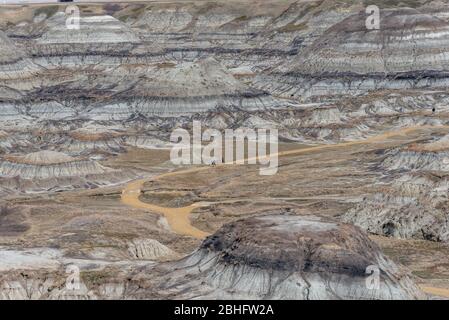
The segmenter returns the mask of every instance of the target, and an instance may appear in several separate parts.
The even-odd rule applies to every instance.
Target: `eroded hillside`
[[[449,5],[443,1],[271,1],[184,2],[80,4],[80,29],[67,28],[66,5],[0,6],[0,294],[0,298],[177,298],[406,299],[425,298],[424,292],[449,289],[447,193],[449,106]],[[177,127],[191,130],[193,121],[200,121],[204,129],[270,128],[279,130],[279,169],[274,176],[261,176],[254,165],[177,166],[170,162],[171,134]],[[365,290],[363,274],[369,265],[380,265],[384,287],[375,293]],[[65,288],[66,266],[79,267],[83,284],[75,291]],[[380,6],[380,29],[368,30],[365,23],[367,4]],[[27,288],[28,278],[36,280]]]

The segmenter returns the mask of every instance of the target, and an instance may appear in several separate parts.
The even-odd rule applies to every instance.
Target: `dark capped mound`
[[[404,269],[396,265],[382,254],[378,246],[360,229],[352,225],[340,223],[317,216],[301,216],[289,214],[272,214],[244,219],[226,225],[205,240],[197,251],[182,260],[161,265],[147,272],[140,272],[138,278],[159,274],[156,286],[160,295],[164,297],[190,299],[313,299],[412,299],[421,298],[422,294]],[[373,270],[377,270],[379,286],[371,286],[369,277]],[[142,296],[155,293],[144,290]]]
[[[313,216],[303,216],[285,215],[273,216],[272,215],[252,218],[227,224],[215,234],[205,240],[201,248],[219,253],[224,262],[234,264],[246,264],[253,267],[278,270],[294,270],[310,272],[322,272],[343,273],[356,276],[364,276],[367,266],[375,263],[377,255],[380,254],[379,249],[366,235],[352,225],[325,221],[321,218]]]

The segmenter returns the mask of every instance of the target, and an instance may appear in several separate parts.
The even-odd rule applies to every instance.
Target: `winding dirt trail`
[[[442,297],[449,298],[449,289],[440,288],[424,286],[420,286],[421,290],[428,294]]]
[[[192,226],[190,219],[190,213],[196,208],[200,206],[199,202],[188,206],[177,208],[165,207],[143,202],[139,199],[144,182],[159,180],[163,178],[204,171],[211,170],[211,166],[203,166],[201,167],[194,167],[178,171],[165,173],[154,177],[133,181],[126,185],[122,192],[121,199],[122,203],[135,208],[144,209],[156,212],[165,216],[171,229],[178,234],[190,236],[194,237],[201,240],[210,234]],[[430,129],[438,129],[449,128],[449,126],[414,126],[388,132],[359,141],[344,142],[335,144],[322,145],[285,151],[276,153],[278,157],[305,153],[322,150],[329,149],[346,147],[356,145],[366,144],[378,142],[382,142],[391,137],[403,135],[419,130]],[[229,163],[225,163],[216,165],[219,166],[230,165]]]
[[[143,202],[139,199],[143,185],[148,179],[140,179],[142,180],[137,180],[130,183],[123,189],[121,198],[122,202],[134,208],[145,209],[156,212],[165,216],[169,225],[174,232],[180,234],[194,237],[198,239],[202,239],[209,235],[209,234],[192,226],[189,218],[192,211],[200,205],[196,204],[196,203],[189,206],[178,208],[169,208]],[[167,175],[161,175],[150,180],[159,179]]]
[[[143,202],[139,199],[143,185],[148,181],[155,181],[167,177],[176,176],[185,174],[211,170],[211,166],[205,166],[201,167],[194,167],[183,170],[161,174],[155,177],[133,181],[126,185],[122,192],[121,201],[127,205],[135,208],[144,209],[156,212],[165,216],[171,229],[178,234],[183,235],[191,236],[198,239],[203,239],[210,234],[198,229],[191,224],[190,217],[191,212],[196,208],[201,206],[201,203],[197,203],[184,207],[177,208],[163,207],[156,205]],[[388,132],[364,140],[327,145],[322,145],[285,151],[277,153],[278,157],[306,153],[321,150],[373,143],[382,142],[391,137],[403,135],[419,130],[430,129],[448,129],[449,126],[415,126]],[[421,289],[428,294],[449,298],[449,289],[421,286]],[[217,165],[217,166],[230,165],[226,163]]]

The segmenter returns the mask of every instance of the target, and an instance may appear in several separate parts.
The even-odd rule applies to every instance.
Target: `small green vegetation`
[[[231,22],[241,22],[245,21],[249,19],[246,15],[242,15],[244,16],[241,16],[237,18],[236,18]]]
[[[300,23],[298,24],[290,23],[284,26],[279,29],[280,32],[294,32],[299,31],[306,30],[308,27],[306,23]]]
[[[44,14],[48,17],[50,17],[57,13],[59,10],[59,6],[55,5],[49,5],[41,7],[35,10],[35,16],[40,16],[38,15]]]
[[[125,15],[117,17],[117,19],[123,22],[125,22],[132,16],[128,15]]]
[[[414,270],[416,271],[412,271],[412,274],[422,279],[437,279],[444,280],[449,279],[449,275],[431,271],[433,270]]]
[[[82,280],[87,286],[87,287],[100,285],[108,282],[110,278],[110,273],[106,268],[105,270],[97,271],[82,271],[80,274]]]
[[[159,63],[155,66],[159,69],[170,69],[175,67],[176,65],[175,63],[171,62],[161,62],[163,63]]]

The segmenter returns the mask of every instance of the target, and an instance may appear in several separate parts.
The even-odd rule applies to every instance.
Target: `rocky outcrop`
[[[411,299],[423,297],[406,270],[387,259],[360,228],[320,217],[270,214],[229,223],[202,243],[198,250],[179,261],[177,253],[190,252],[198,243],[172,233],[168,222],[153,220],[151,212],[119,208],[111,215],[119,193],[118,184],[142,175],[138,170],[152,169],[146,176],[169,168],[162,158],[155,167],[140,158],[157,153],[133,148],[170,148],[169,137],[174,128],[191,128],[192,120],[200,120],[204,129],[277,128],[281,142],[294,141],[309,144],[355,141],[413,125],[443,125],[449,123],[448,62],[449,27],[447,9],[434,2],[420,0],[406,3],[417,8],[403,8],[404,2],[382,2],[380,30],[365,30],[365,3],[355,1],[286,1],[226,2],[170,2],[81,5],[80,30],[67,28],[62,6],[32,6],[12,8],[0,14],[0,75],[0,197],[26,203],[27,209],[11,207],[0,208],[0,242],[10,243],[15,236],[18,250],[0,249],[0,270],[0,298],[86,299],[95,298],[362,299]],[[395,148],[382,153],[375,144],[348,144],[338,150],[352,153],[351,158],[331,158],[318,170],[333,170],[318,181],[294,182],[298,199],[261,199],[272,207],[291,200],[325,210],[318,213],[347,210],[353,201],[362,200],[342,218],[372,233],[388,236],[448,241],[447,202],[448,186],[446,138],[431,144]],[[243,212],[232,212],[232,196],[222,217],[220,204],[206,205],[193,213],[192,223],[201,223],[208,231]],[[78,290],[66,290],[64,280],[67,276],[61,268],[74,259],[85,266],[81,270],[88,281]],[[60,246],[67,256],[49,257],[44,251],[21,250],[38,242],[40,246]],[[367,283],[370,271],[379,270],[380,287],[373,290]],[[69,206],[55,210],[50,201],[75,201],[79,212]],[[283,168],[297,174],[294,157],[290,157]],[[200,188],[200,193],[219,201],[220,193]],[[111,187],[94,191],[56,193],[62,191],[102,187]],[[56,222],[50,228],[45,219],[49,212]],[[339,172],[340,164],[345,171],[350,160],[356,170]],[[384,143],[392,144],[404,138],[395,136]],[[248,211],[260,207],[248,199]],[[102,267],[116,265],[116,274]],[[203,221],[197,217],[206,214],[214,218]],[[182,194],[197,194],[187,186]],[[287,186],[278,193],[287,198]],[[334,193],[343,182],[345,190]],[[130,150],[128,155],[113,158]]]
[[[94,120],[121,120],[130,119],[137,114],[147,117],[163,117],[168,118],[207,112],[219,107],[228,108],[235,106],[247,111],[278,107],[289,104],[272,97],[263,92],[251,88],[240,82],[227,72],[223,68],[216,60],[209,58],[194,62],[172,63],[151,66],[141,74],[141,78],[126,95],[132,94],[133,100],[117,97],[115,102],[99,104],[87,112],[86,116]]]
[[[63,12],[58,12],[43,22],[45,25],[42,32],[29,43],[30,47],[28,49],[35,61],[41,65],[48,67],[64,67],[71,68],[99,64],[103,66],[116,66],[123,62],[122,57],[127,55],[140,41],[139,37],[125,24],[111,16],[105,15],[95,15],[87,16],[81,15],[79,21],[79,28],[69,28],[66,24],[71,24],[70,17]]]
[[[155,239],[135,239],[129,243],[128,250],[132,258],[136,259],[145,260],[154,260],[159,261],[170,260],[176,258],[177,256],[176,252],[175,252]]]
[[[13,147],[13,142],[8,133],[2,130],[0,130],[0,152],[4,152],[6,150],[11,150]]]
[[[449,240],[449,226],[448,219],[444,202],[447,201],[447,197],[444,196],[434,203],[431,201],[426,201],[425,197],[419,196],[417,192],[412,196],[407,196],[394,188],[389,194],[380,193],[368,196],[364,198],[362,203],[353,208],[344,215],[343,220],[349,223],[353,223],[358,226],[371,233],[391,237],[406,239],[418,239],[445,242]],[[432,193],[436,191],[436,188],[429,187],[425,191]]]
[[[38,70],[38,67],[32,63],[25,53],[15,46],[11,40],[0,30],[0,80],[14,79],[21,78],[25,78],[31,75]]]
[[[412,144],[406,147],[388,151],[380,164],[389,176],[389,183],[381,182],[376,185],[381,191],[368,195],[358,204],[343,216],[344,221],[356,224],[371,233],[394,237],[407,239],[411,238],[445,242],[449,241],[449,218],[447,212],[447,208],[449,189],[448,170],[449,172],[447,146],[448,137],[444,136],[429,143]]]
[[[169,298],[224,299],[405,299],[421,298],[422,294],[405,271],[383,255],[378,247],[359,229],[353,226],[336,222],[315,216],[275,215],[271,214],[237,221],[226,225],[213,235],[207,238],[196,252],[180,261],[159,266],[155,269],[162,274],[167,273],[160,281],[159,294]],[[377,290],[366,285],[371,268],[378,268],[380,284]],[[136,280],[145,277],[137,275]]]
[[[117,131],[112,129],[105,128],[98,126],[87,126],[69,132],[68,137],[64,136],[58,143],[58,147],[71,153],[89,155],[95,153],[106,153],[115,154],[124,152],[124,145],[123,138],[124,132]]]
[[[329,28],[324,34],[298,56],[273,70],[268,74],[262,74],[256,82],[258,87],[279,96],[294,96],[306,100],[317,96],[352,95],[362,94],[369,91],[383,89],[435,88],[447,86],[448,80],[447,60],[449,40],[448,36],[449,24],[439,17],[415,9],[405,8],[390,10],[381,10],[380,30],[368,30],[366,26],[367,14],[363,11],[352,15]]]
[[[74,158],[58,152],[50,151],[41,151],[23,156],[6,156],[0,164],[0,184],[6,188],[27,191],[52,191],[84,187],[90,188],[102,185],[112,184],[129,180],[136,176],[136,172],[122,171],[105,167],[93,160],[78,158]]]
[[[86,43],[90,44],[101,43],[138,43],[139,39],[128,26],[111,16],[103,15],[98,15],[86,17],[80,15],[79,24],[79,28],[67,28],[67,20],[70,16],[62,12],[58,12],[47,20],[47,30],[38,40],[38,44],[82,44]]]
[[[415,144],[403,149],[399,149],[390,151],[382,163],[382,168],[383,167],[389,170],[426,171],[449,171],[449,136],[444,136],[444,137],[433,142],[425,144]]]
[[[59,152],[47,151],[42,151],[22,156],[8,156],[0,165],[1,171],[0,175],[4,177],[18,177],[22,179],[43,179],[64,177],[77,176],[83,176],[91,174],[101,174],[113,172],[113,170],[102,166],[99,164],[92,161],[81,159],[76,159]]]
[[[130,144],[151,145],[150,139],[161,139],[167,145],[167,134],[176,126],[191,122],[192,117],[206,119],[209,126],[216,128],[243,126],[253,127],[264,126],[277,128],[284,139],[311,143],[322,141],[358,140],[392,127],[420,124],[441,124],[448,121],[425,114],[435,106],[439,113],[447,110],[447,93],[411,90],[399,93],[397,89],[416,88],[415,83],[430,81],[430,88],[444,77],[446,20],[443,13],[422,8],[382,10],[381,29],[365,32],[365,16],[359,4],[345,3],[338,6],[331,1],[259,3],[253,11],[238,3],[197,4],[177,3],[118,7],[97,15],[82,11],[79,30],[66,29],[66,15],[60,11],[7,29],[8,41],[21,51],[26,51],[34,63],[46,67],[25,82],[10,82],[0,90],[0,121],[1,125],[28,127],[40,123],[63,121],[69,124],[70,131],[82,127],[88,122],[95,126],[126,124],[125,131],[130,131]],[[76,155],[83,147],[87,152],[94,149],[115,153],[124,151],[123,139],[111,139],[92,142],[80,141],[62,135],[61,142],[67,141],[67,148],[57,150]],[[333,95],[365,93],[373,83],[375,89],[388,89],[380,96],[374,93],[359,97],[356,101],[331,99]],[[143,124],[151,126],[163,134],[147,136],[135,129]],[[307,100],[316,94],[319,103],[298,105],[298,100]],[[51,144],[38,143],[41,149],[51,149]],[[435,50],[439,52],[434,60],[429,60]],[[416,51],[408,39],[414,39]]]

